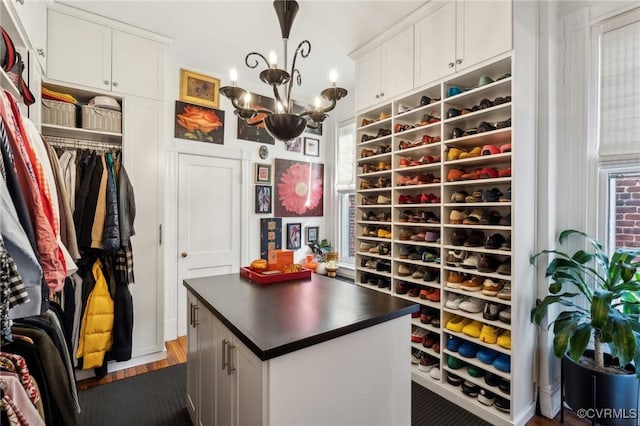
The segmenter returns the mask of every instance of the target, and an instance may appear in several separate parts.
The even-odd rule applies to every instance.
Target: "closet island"
[[[187,289],[188,327],[187,403],[194,425],[306,425],[310,424],[373,425],[411,424],[411,373],[407,355],[410,351],[411,314],[419,309],[417,304],[348,283],[313,274],[311,279],[263,285],[252,282],[236,274],[183,280]]]

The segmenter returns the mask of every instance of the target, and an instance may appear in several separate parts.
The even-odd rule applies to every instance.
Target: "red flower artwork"
[[[277,178],[276,191],[276,198],[275,215],[284,217],[291,216],[323,216],[323,164],[276,159],[275,166],[275,174]]]

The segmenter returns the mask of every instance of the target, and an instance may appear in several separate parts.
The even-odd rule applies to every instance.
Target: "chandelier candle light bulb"
[[[288,67],[287,60],[288,56],[287,45],[290,31],[299,8],[297,1],[293,0],[275,0],[273,4],[280,25],[283,43],[284,59],[284,65],[281,69],[277,67],[277,57],[274,51],[269,52],[268,58],[257,52],[251,52],[245,56],[245,63],[249,68],[256,69],[262,60],[267,67],[259,74],[260,81],[272,87],[276,104],[276,112],[261,106],[252,106],[246,101],[242,107],[239,101],[249,92],[237,86],[237,72],[231,75],[232,86],[220,87],[219,92],[230,100],[238,117],[246,121],[249,126],[256,126],[263,123],[268,132],[276,139],[283,141],[295,139],[308,127],[314,129],[319,128],[321,124],[327,117],[327,113],[334,109],[337,102],[347,95],[347,89],[336,87],[337,73],[332,69],[330,73],[331,86],[321,91],[320,96],[330,103],[327,107],[322,107],[321,103],[316,100],[315,105],[297,114],[293,113],[293,102],[291,95],[294,82],[299,86],[303,83],[300,71],[296,66],[297,57],[308,58],[312,46],[307,39],[299,43],[294,53],[290,71],[286,71]]]
[[[232,85],[232,86],[236,86],[237,85],[238,73],[236,69],[235,68],[231,68],[229,74]]]

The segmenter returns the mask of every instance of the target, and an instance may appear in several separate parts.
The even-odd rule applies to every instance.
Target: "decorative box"
[[[283,271],[287,265],[293,265],[293,251],[287,250],[277,249],[268,250],[268,271],[277,270]]]

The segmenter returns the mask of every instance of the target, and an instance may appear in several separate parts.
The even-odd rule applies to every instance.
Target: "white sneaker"
[[[485,303],[479,299],[474,298],[470,298],[458,304],[460,309],[472,313],[478,313],[483,311]]]
[[[466,299],[464,297],[454,293],[450,293],[447,295],[447,299],[445,305],[448,308],[456,310],[459,309],[460,304]]]
[[[435,367],[430,370],[430,376],[435,380],[440,380],[441,376],[441,373],[439,368],[437,367]]]
[[[411,109],[411,108],[405,105],[401,104],[398,107],[398,114],[399,114],[410,111]]]

